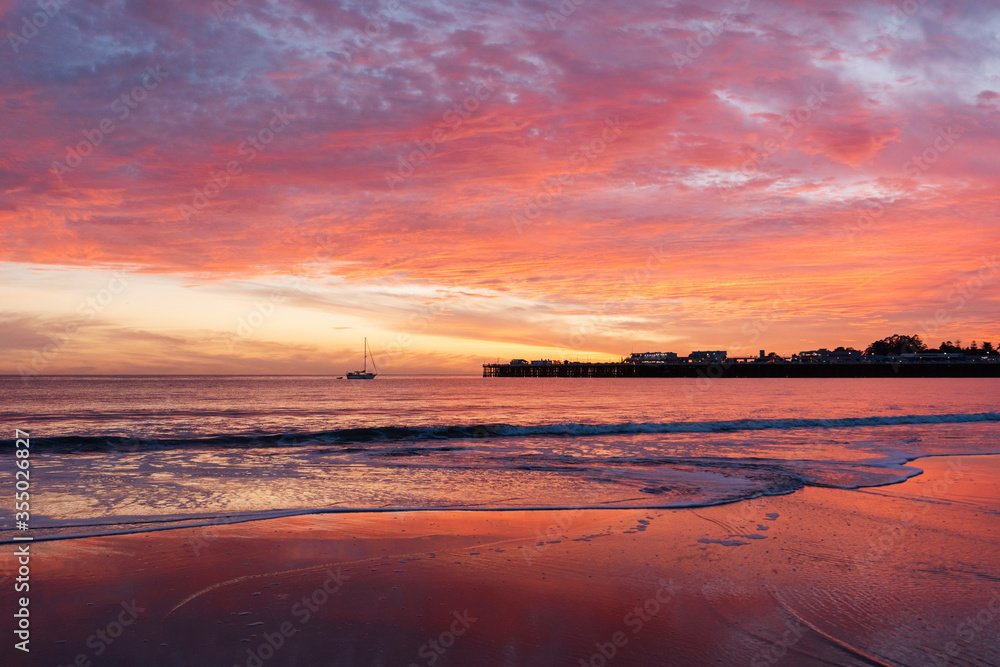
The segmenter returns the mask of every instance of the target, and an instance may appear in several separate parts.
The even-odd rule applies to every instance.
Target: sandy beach
[[[1000,577],[996,545],[1000,543],[1000,458],[987,456],[925,458],[915,462],[925,473],[898,485],[856,490],[806,488],[793,494],[698,509],[474,512],[453,511],[347,515],[325,514],[214,527],[35,543],[32,550],[33,641],[29,664],[346,665],[892,665],[1000,665]]]
[[[0,667],[829,667],[1000,667],[1000,0],[888,0],[482,1],[0,0],[0,235],[0,614],[5,620]]]

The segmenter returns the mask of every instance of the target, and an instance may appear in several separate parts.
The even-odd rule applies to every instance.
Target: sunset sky
[[[589,0],[336,2],[0,0],[0,230],[0,373],[343,373],[361,366],[362,337],[368,337],[381,373],[479,373],[481,363],[511,357],[610,360],[634,351],[724,349],[735,355],[866,344],[893,333],[918,334],[934,346],[946,339],[1000,341],[1000,8],[973,0],[886,2],[755,0],[679,3]]]

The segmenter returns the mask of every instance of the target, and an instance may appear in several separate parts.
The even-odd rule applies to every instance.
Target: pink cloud
[[[826,309],[819,285],[845,291],[835,310],[862,318],[878,310],[884,291],[850,291],[869,265],[885,266],[887,291],[918,300],[946,275],[976,261],[983,245],[995,241],[998,119],[996,79],[976,74],[997,53],[961,38],[967,20],[986,11],[966,1],[967,13],[929,7],[887,40],[874,25],[892,6],[839,1],[818,12],[811,3],[686,3],[670,9],[645,1],[624,6],[582,5],[552,26],[546,15],[560,5],[538,1],[518,4],[413,6],[390,3],[336,6],[315,2],[261,6],[241,4],[220,18],[205,3],[174,3],[169,11],[135,2],[114,13],[99,3],[75,2],[10,60],[0,77],[0,218],[3,261],[78,266],[124,263],[146,272],[226,276],[280,273],[321,257],[329,272],[350,281],[397,275],[420,281],[457,280],[472,286],[507,283],[515,277],[542,300],[613,300],[621,275],[644,265],[650,248],[669,248],[652,296],[746,302],[763,285],[818,285],[812,305]],[[941,128],[955,126],[963,135],[926,169],[907,169],[908,161],[932,148]],[[891,211],[852,238],[846,232],[871,197],[891,199]],[[166,78],[123,116],[117,101],[142,84],[150,66],[162,66]],[[0,4],[0,28],[12,31],[32,4]],[[67,174],[52,171],[75,152],[88,152]],[[292,118],[279,132],[268,128],[276,109]],[[692,41],[699,46],[681,68],[672,55],[686,52]],[[674,317],[682,306],[664,304],[656,317]],[[809,116],[790,124],[787,115],[805,107]],[[919,272],[910,264],[915,252],[929,268]],[[621,131],[609,142],[608,121]],[[95,134],[107,118],[115,127]]]

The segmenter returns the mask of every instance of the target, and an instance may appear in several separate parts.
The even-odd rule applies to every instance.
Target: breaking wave
[[[266,434],[222,434],[188,438],[96,437],[92,436],[34,437],[32,446],[73,450],[98,451],[106,449],[133,450],[187,447],[287,447],[298,445],[372,443],[436,440],[440,441],[488,438],[545,437],[578,437],[612,435],[689,433],[727,433],[770,430],[814,430],[890,426],[1000,422],[1000,413],[991,411],[963,414],[874,416],[845,418],[761,419],[661,422],[633,422],[593,424],[570,422],[522,425],[499,423],[463,425],[401,426],[377,426],[304,433]],[[5,440],[4,445],[13,446],[14,440]]]

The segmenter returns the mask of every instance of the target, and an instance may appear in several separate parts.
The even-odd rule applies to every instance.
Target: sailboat
[[[372,356],[373,367],[376,372],[367,372],[367,361],[370,355],[370,349],[367,345],[367,337],[364,340],[364,370],[360,371],[353,371],[346,374],[347,379],[361,379],[370,380],[375,378],[377,374],[377,368],[375,365],[374,359]]]

